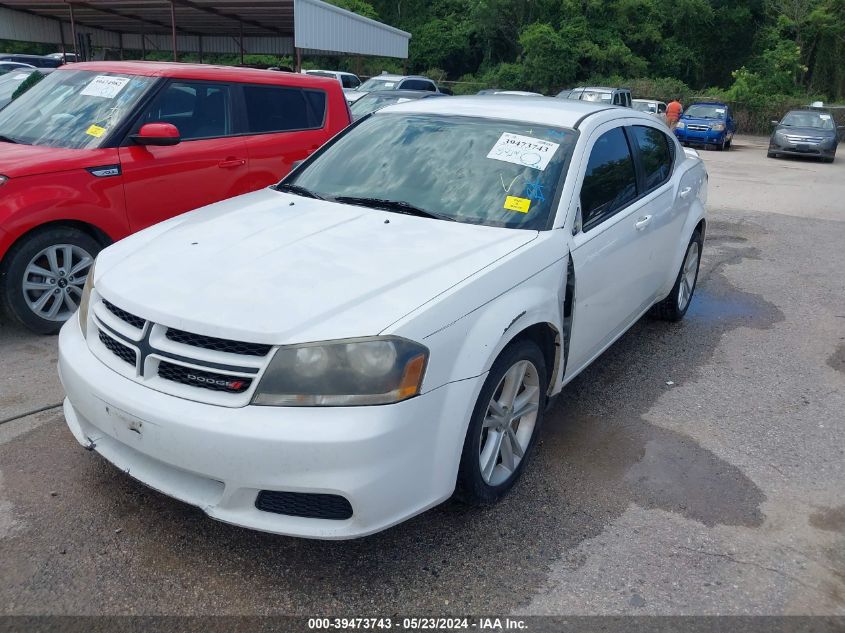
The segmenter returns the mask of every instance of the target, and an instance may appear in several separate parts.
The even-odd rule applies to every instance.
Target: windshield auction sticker
[[[530,210],[531,200],[513,196],[507,196],[503,208],[512,211],[522,213],[526,213]]]
[[[80,93],[82,95],[113,99],[124,87],[128,83],[130,79],[125,77],[120,77],[105,75],[99,75],[92,79]]]
[[[558,148],[559,144],[543,140],[511,133],[503,133],[492,149],[488,152],[487,158],[511,163],[536,169],[541,171],[545,170]]]

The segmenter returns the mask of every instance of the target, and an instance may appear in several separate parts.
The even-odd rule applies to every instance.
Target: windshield
[[[561,185],[560,177],[570,158],[578,134],[573,130],[526,123],[434,114],[379,113],[352,128],[286,182],[306,188],[324,198],[349,197],[375,198],[400,202],[459,221],[501,227],[542,230],[546,228],[554,207],[555,195]]]
[[[834,122],[830,114],[824,113],[805,111],[794,111],[788,113],[782,121],[782,125],[788,126],[814,128],[824,130],[835,130]]]
[[[705,118],[724,119],[726,116],[726,107],[722,105],[710,104],[697,104],[689,106],[684,114],[689,117],[698,118]]]
[[[399,80],[395,79],[387,79],[371,78],[359,86],[356,90],[363,91],[391,90],[396,88]]]
[[[119,125],[146,91],[154,83],[155,78],[86,71],[55,71],[0,112],[0,134],[24,144],[77,149],[98,147],[115,127]]]
[[[633,108],[638,111],[648,113],[655,113],[657,110],[656,104],[651,102],[641,102],[633,101]]]
[[[584,90],[580,95],[580,99],[585,101],[596,102],[605,102],[610,103],[612,99],[612,94],[608,92],[590,91]],[[578,92],[572,95],[574,97]]]
[[[413,100],[408,98],[389,94],[372,95],[372,94],[358,100],[350,106],[350,110],[353,115],[359,118],[365,115],[395,103],[401,103]]]

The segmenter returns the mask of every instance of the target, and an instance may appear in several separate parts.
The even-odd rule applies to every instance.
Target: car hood
[[[344,89],[344,95],[347,102],[353,103],[367,94],[368,92],[351,89]]]
[[[0,174],[13,178],[80,169],[108,164],[117,163],[117,150],[113,148],[107,149],[68,149],[44,146],[0,142]]]
[[[829,138],[833,138],[837,135],[835,130],[823,130],[818,128],[810,127],[784,126],[779,124],[775,131],[780,131],[791,135],[800,136]]]
[[[423,218],[304,198],[267,189],[212,205],[144,231],[105,250],[99,258],[95,277],[97,291],[121,308],[155,322],[202,334],[262,343],[280,344],[379,334],[396,321],[457,284],[537,238],[537,231],[496,228]]]
[[[710,126],[719,123],[726,124],[726,119],[720,119],[697,117],[690,117],[686,115],[682,115],[679,120],[683,121],[684,123],[688,123],[704,125]]]

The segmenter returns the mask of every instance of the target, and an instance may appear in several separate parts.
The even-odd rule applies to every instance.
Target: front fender
[[[0,224],[3,228],[4,234],[0,249],[0,259],[21,236],[42,225],[63,221],[80,222],[97,228],[114,241],[129,233],[129,226],[127,221],[121,176],[97,178],[82,168],[69,171],[11,178],[0,188]]]
[[[568,258],[564,257],[513,288],[447,326],[424,337],[422,341],[430,350],[430,362],[426,374],[424,389],[432,389],[444,384],[479,376],[488,372],[502,350],[522,332],[533,325],[546,324],[559,334],[562,329],[562,314],[566,283],[565,277]],[[557,385],[556,376],[552,375],[554,368],[549,367],[550,385]]]

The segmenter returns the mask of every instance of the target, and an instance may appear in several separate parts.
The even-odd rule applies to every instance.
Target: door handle
[[[246,163],[245,159],[228,158],[217,163],[219,168],[232,168],[242,166]]]
[[[652,219],[652,215],[648,215],[640,218],[635,222],[635,229],[639,231],[645,229],[650,223]]]
[[[679,197],[683,199],[686,199],[692,191],[692,187],[687,186],[679,192]]]

